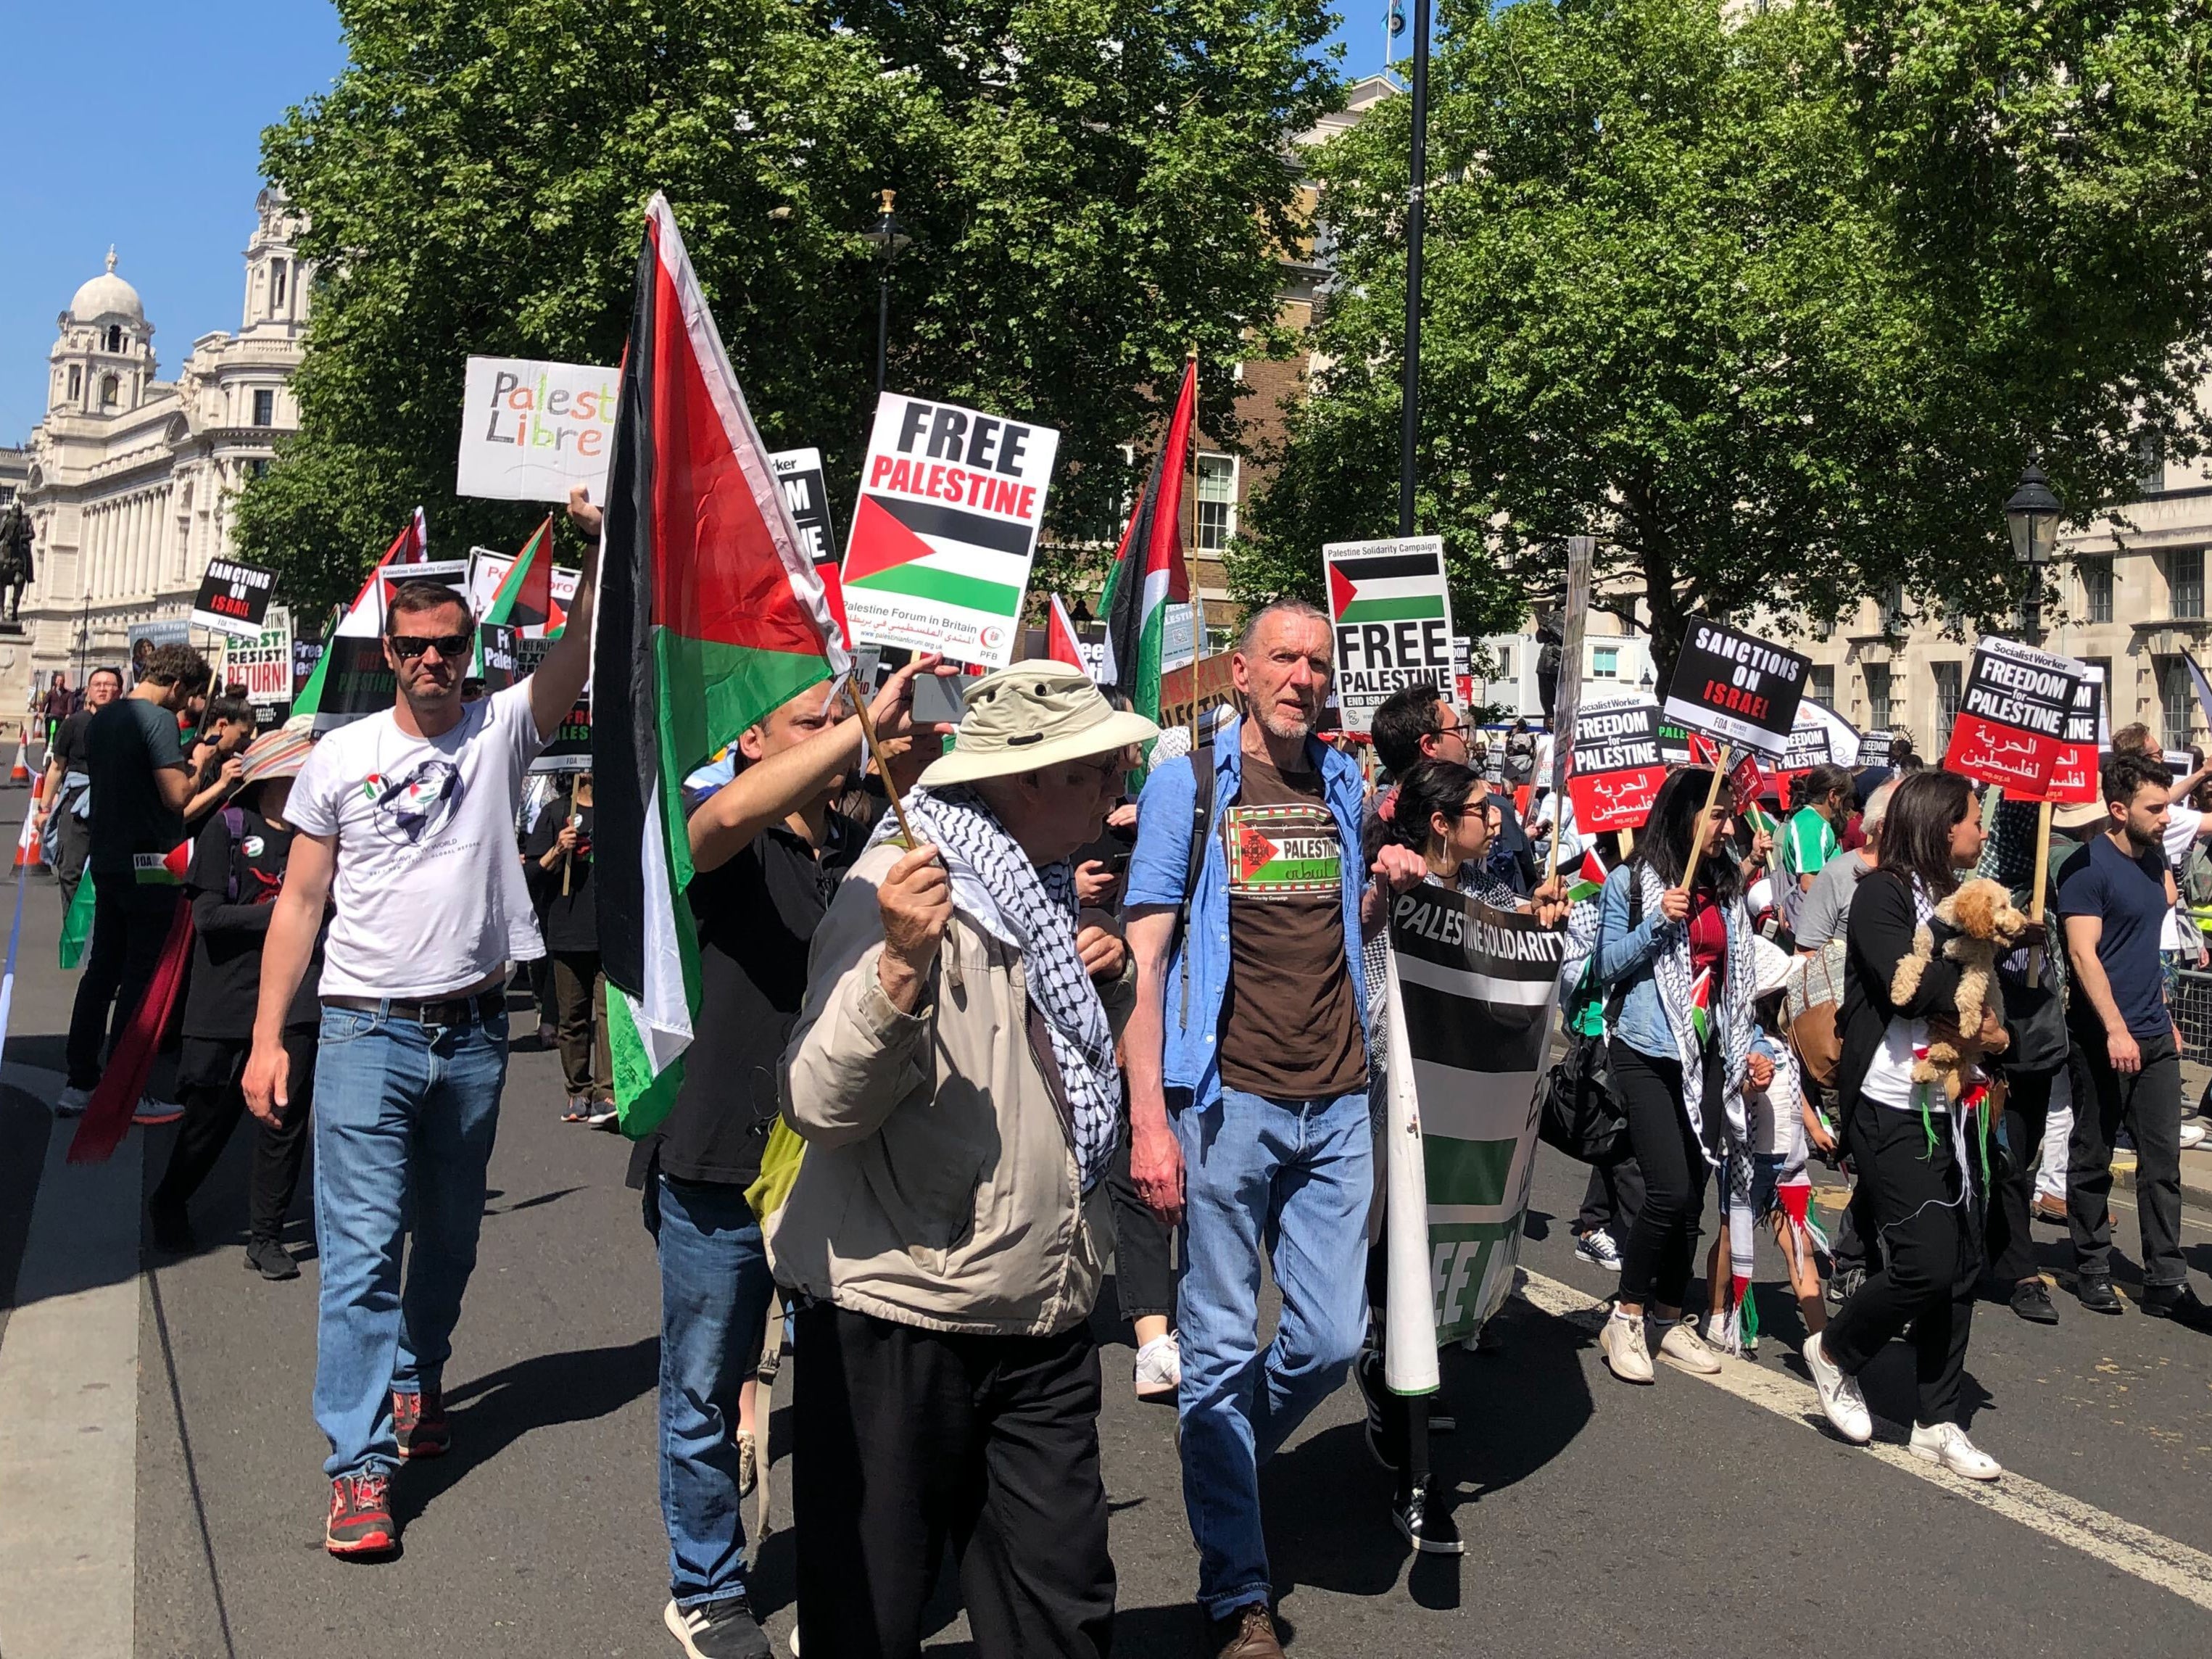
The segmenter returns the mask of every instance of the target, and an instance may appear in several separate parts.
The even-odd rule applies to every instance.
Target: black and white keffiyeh
[[[1652,969],[1662,1009],[1674,1038],[1685,1081],[1683,1097],[1690,1123],[1710,1162],[1717,1160],[1716,1149],[1728,1135],[1741,1144],[1745,1136],[1745,1114],[1741,1092],[1755,1033],[1753,1012],[1757,995],[1757,970],[1747,921],[1741,902],[1732,900],[1723,904],[1727,943],[1721,984],[1712,988],[1708,1014],[1723,1062],[1723,1103],[1727,1121],[1719,1133],[1708,1135],[1703,1121],[1702,1091],[1697,1081],[1703,1074],[1702,1048],[1692,1023],[1692,971],[1688,926],[1676,927],[1672,946],[1655,951]],[[1657,914],[1667,885],[1646,863],[1634,866],[1643,884],[1642,907],[1646,916]]]
[[[1103,1173],[1116,1146],[1121,1097],[1112,1034],[1104,1006],[1076,951],[1075,939],[1079,910],[1071,865],[1063,860],[1040,868],[1034,865],[975,791],[963,785],[938,789],[915,788],[904,799],[906,814],[917,835],[939,848],[946,862],[956,909],[1024,955],[1029,991],[1041,1009],[1072,1110],[1074,1146],[1082,1189],[1087,1193]],[[886,812],[870,845],[896,836],[896,817]]]

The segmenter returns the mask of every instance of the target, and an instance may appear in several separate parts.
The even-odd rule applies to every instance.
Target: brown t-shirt
[[[1279,1099],[1326,1098],[1364,1087],[1366,1068],[1364,1041],[1347,963],[1342,917],[1340,838],[1317,771],[1285,775],[1249,755],[1243,757],[1241,798],[1224,812],[1221,828],[1228,874],[1231,969],[1224,1005],[1218,1063],[1224,1086]]]

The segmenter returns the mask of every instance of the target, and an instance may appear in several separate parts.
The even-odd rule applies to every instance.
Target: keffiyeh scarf
[[[1757,971],[1751,933],[1741,904],[1729,900],[1722,904],[1727,934],[1723,983],[1715,988],[1710,1000],[1709,1023],[1721,1048],[1723,1100],[1729,1133],[1738,1145],[1746,1139],[1746,1119],[1741,1092],[1754,1036],[1753,1007],[1757,994]],[[1703,1121],[1703,1056],[1692,1020],[1692,973],[1688,926],[1677,927],[1672,945],[1654,951],[1653,971],[1661,1002],[1674,1040],[1684,1079],[1683,1101],[1691,1125],[1710,1160],[1718,1164]],[[1643,884],[1642,909],[1646,916],[1657,915],[1667,886],[1646,863],[1634,866]]]
[[[1072,1111],[1073,1142],[1082,1189],[1087,1193],[1104,1172],[1117,1142],[1121,1091],[1105,1008],[1074,947],[1079,909],[1072,867],[1064,859],[1039,869],[1026,855],[975,791],[957,786],[938,790],[917,787],[904,799],[907,816],[917,834],[939,848],[945,861],[955,907],[981,928],[1023,954],[1030,995],[1040,1007]],[[871,839],[870,846],[896,837],[896,817],[886,812]]]

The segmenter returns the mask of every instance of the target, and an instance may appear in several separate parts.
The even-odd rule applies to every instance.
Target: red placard
[[[1987,639],[1977,646],[1944,758],[1944,769],[1997,785],[2016,799],[2040,799],[2063,750],[2069,747],[2068,727],[2081,676],[2081,665],[2003,639]]]
[[[1619,700],[1582,708],[1576,720],[1567,787],[1578,827],[1586,834],[1644,826],[1668,770],[1658,733],[1657,706],[1641,700]]]

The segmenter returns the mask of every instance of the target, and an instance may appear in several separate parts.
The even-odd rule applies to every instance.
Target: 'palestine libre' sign
[[[2068,727],[2085,668],[2082,664],[2003,639],[1989,638],[1976,647],[1943,763],[1944,769],[1999,786],[2026,799],[2039,799],[2062,750],[2070,747]]]
[[[1586,834],[1643,827],[1668,769],[1668,762],[1661,746],[1657,705],[1640,698],[1607,701],[1583,708],[1577,716],[1572,743],[1572,766],[1566,782],[1577,829]]]
[[[455,493],[473,497],[565,503],[572,484],[583,483],[601,503],[616,414],[618,369],[565,363],[471,356],[465,363],[464,410]]]
[[[1340,702],[1344,730],[1367,733],[1374,711],[1394,693],[1414,685],[1432,684],[1449,700],[1455,684],[1453,636],[1442,538],[1435,536],[1325,544],[1322,554],[1335,638],[1335,690]]]
[[[887,393],[878,402],[841,577],[853,642],[940,653],[954,660],[994,668],[1008,666],[1021,637],[1020,617],[1060,433],[957,406]]]
[[[1747,747],[1778,763],[1786,756],[1798,704],[1807,685],[1811,662],[1801,654],[1720,623],[1701,621],[1692,623],[1676,662],[1665,708],[1668,719],[1728,744]]]

